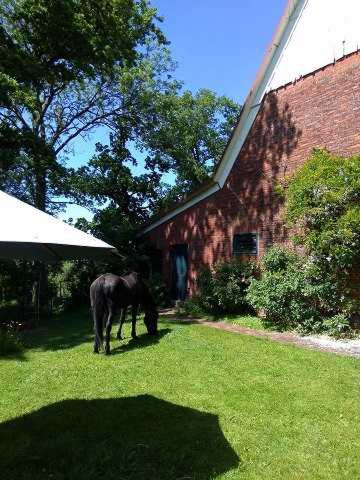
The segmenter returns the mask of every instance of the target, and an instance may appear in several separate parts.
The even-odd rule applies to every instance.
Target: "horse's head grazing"
[[[156,335],[158,331],[157,329],[158,317],[158,313],[155,308],[154,310],[148,310],[145,312],[144,321],[145,324],[149,335]]]

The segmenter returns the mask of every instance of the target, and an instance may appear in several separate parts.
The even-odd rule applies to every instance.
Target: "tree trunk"
[[[34,268],[36,273],[36,277],[33,288],[34,292],[34,296],[33,301],[35,313],[35,323],[38,324],[41,316],[48,313],[48,274],[46,265],[43,261],[37,260],[34,263]],[[40,156],[36,159],[34,159],[35,175],[34,201],[35,207],[44,212],[46,212],[47,200],[47,177],[46,167],[44,166],[45,160]]]

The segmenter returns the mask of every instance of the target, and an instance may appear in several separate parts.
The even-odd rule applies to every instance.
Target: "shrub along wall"
[[[360,156],[355,156],[348,159],[332,155],[325,150],[316,150],[308,162],[293,175],[283,187],[283,192],[286,200],[285,209],[288,226],[297,232],[293,237],[294,247],[300,247],[301,255],[278,248],[271,249],[263,259],[261,280],[252,280],[247,298],[254,308],[263,309],[269,320],[283,326],[294,326],[303,331],[320,331],[325,330],[338,334],[348,329],[350,319],[360,313],[360,294],[359,283],[354,280],[359,278],[360,256]]]
[[[243,262],[236,257],[230,261],[218,264],[212,269],[204,267],[199,272],[197,283],[197,295],[188,300],[178,308],[178,313],[185,315],[191,315],[197,317],[207,314],[215,315],[230,314],[235,314],[247,312],[252,308],[247,300],[247,292],[252,278],[256,275],[257,269],[257,265],[253,262]]]
[[[248,290],[247,299],[254,309],[263,311],[268,322],[276,325],[281,329],[294,328],[303,333],[328,331],[330,333],[345,333],[349,328],[349,323],[346,315],[340,312],[335,302],[329,303],[328,299],[338,296],[337,285],[325,277],[319,277],[319,272],[311,259],[280,247],[274,247],[265,254],[262,263],[262,274],[260,279],[253,279]]]
[[[294,237],[294,243],[302,248],[318,270],[319,280],[327,279],[336,285],[338,294],[335,298],[327,300],[336,302],[337,307],[349,313],[359,312],[359,302],[360,294],[359,283],[354,280],[359,278],[360,268],[360,156],[346,158],[335,156],[324,150],[316,150],[313,155],[305,165],[296,172],[289,182],[285,191],[286,197],[286,215],[288,226],[297,230],[298,234]]]
[[[257,278],[255,264],[242,262],[237,259],[217,265],[214,270],[202,269],[198,279],[198,296],[194,302],[197,306],[213,314],[240,313],[250,307],[264,312],[268,321],[282,328],[296,328],[302,332],[326,332],[339,335],[347,332],[350,320],[360,313],[360,290],[359,286],[360,270],[360,157],[343,158],[322,150],[315,150],[310,159],[280,187],[285,201],[285,214],[287,226],[297,233],[292,236],[293,249],[275,246],[264,255],[261,266],[261,278]]]

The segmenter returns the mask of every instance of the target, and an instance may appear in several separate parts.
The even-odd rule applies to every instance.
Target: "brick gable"
[[[265,98],[252,128],[223,188],[217,192],[146,234],[146,241],[162,251],[165,277],[169,283],[171,278],[170,255],[170,245],[188,243],[189,279],[189,293],[194,291],[197,272],[201,266],[213,264],[231,257],[232,239],[234,234],[249,232],[259,233],[259,257],[268,246],[276,242],[286,242],[287,234],[282,221],[282,204],[274,190],[275,184],[290,174],[309,157],[314,147],[325,147],[335,154],[350,155],[360,152],[360,55],[356,53],[309,75],[299,81],[269,93]]]

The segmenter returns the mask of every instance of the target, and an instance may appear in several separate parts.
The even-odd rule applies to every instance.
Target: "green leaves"
[[[245,263],[236,258],[231,261],[216,265],[213,272],[207,268],[201,270],[198,280],[198,288],[199,292],[198,301],[200,306],[209,313],[214,314],[224,313],[228,314],[245,312],[249,306],[246,298],[246,294],[250,281],[256,272],[256,266],[253,262]]]
[[[279,319],[287,324],[306,323],[306,328],[310,330],[312,324],[317,325],[322,317],[341,312],[346,315],[359,311],[359,296],[358,279],[360,264],[360,157],[342,158],[323,150],[315,150],[312,156],[289,180],[286,192],[286,217],[289,225],[296,234],[293,239],[295,244],[301,248],[302,257],[284,260],[284,252],[278,249],[273,249],[268,252],[263,260],[265,272],[261,280],[253,282],[250,288],[250,299],[256,308],[263,308],[268,312],[271,319]],[[282,271],[276,279],[278,272],[274,267],[282,264]],[[302,314],[298,317],[294,314],[297,310]],[[302,308],[296,309],[294,302]]]
[[[80,136],[84,137],[98,127],[113,128],[122,121],[133,127],[138,119],[137,106],[132,92],[121,90],[122,75],[126,76],[129,71],[134,77],[145,63],[154,63],[149,51],[160,51],[166,41],[158,26],[160,20],[146,0],[14,0],[10,1],[0,0],[0,113],[3,127],[12,130],[17,138],[28,140],[15,144],[12,156],[12,169],[2,167],[9,164],[9,146],[7,141],[0,143],[0,174],[3,185],[15,192],[13,171],[16,171],[17,181],[25,185],[30,196],[26,199],[41,209],[51,209],[53,195],[66,195],[68,185],[65,161],[67,152],[74,140]],[[151,79],[155,85],[159,80],[158,71],[153,70]]]
[[[156,23],[156,10],[149,7],[146,1],[123,0],[17,0],[9,5],[7,1],[0,4],[0,11],[3,16],[2,25],[14,49],[20,50],[19,56],[24,55],[24,63],[36,63],[44,78],[61,81],[69,81],[81,77],[94,76],[101,73],[110,74],[115,64],[126,65],[134,64],[138,56],[138,48],[150,38],[164,44],[165,40]]]
[[[305,333],[321,331],[323,317],[326,311],[329,312],[334,305],[330,305],[337,296],[337,287],[315,267],[311,260],[302,257],[289,250],[278,247],[273,247],[267,251],[262,260],[262,275],[260,279],[253,279],[248,290],[247,299],[255,310],[264,312],[268,321],[280,328],[296,328]]]
[[[342,275],[359,266],[360,256],[360,157],[343,158],[332,155],[328,151],[316,150],[308,162],[296,172],[290,180],[287,192],[286,213],[289,225],[296,228],[300,231],[299,242],[321,263],[338,275]]]
[[[177,176],[175,198],[180,198],[185,194],[197,187],[211,176],[222,155],[234,124],[240,112],[240,105],[224,96],[218,96],[210,90],[202,89],[195,94],[187,91],[181,94],[173,92],[158,98],[156,110],[157,124],[151,129],[141,129],[141,143],[148,153],[147,164],[149,168],[156,168],[163,172],[173,171]]]

